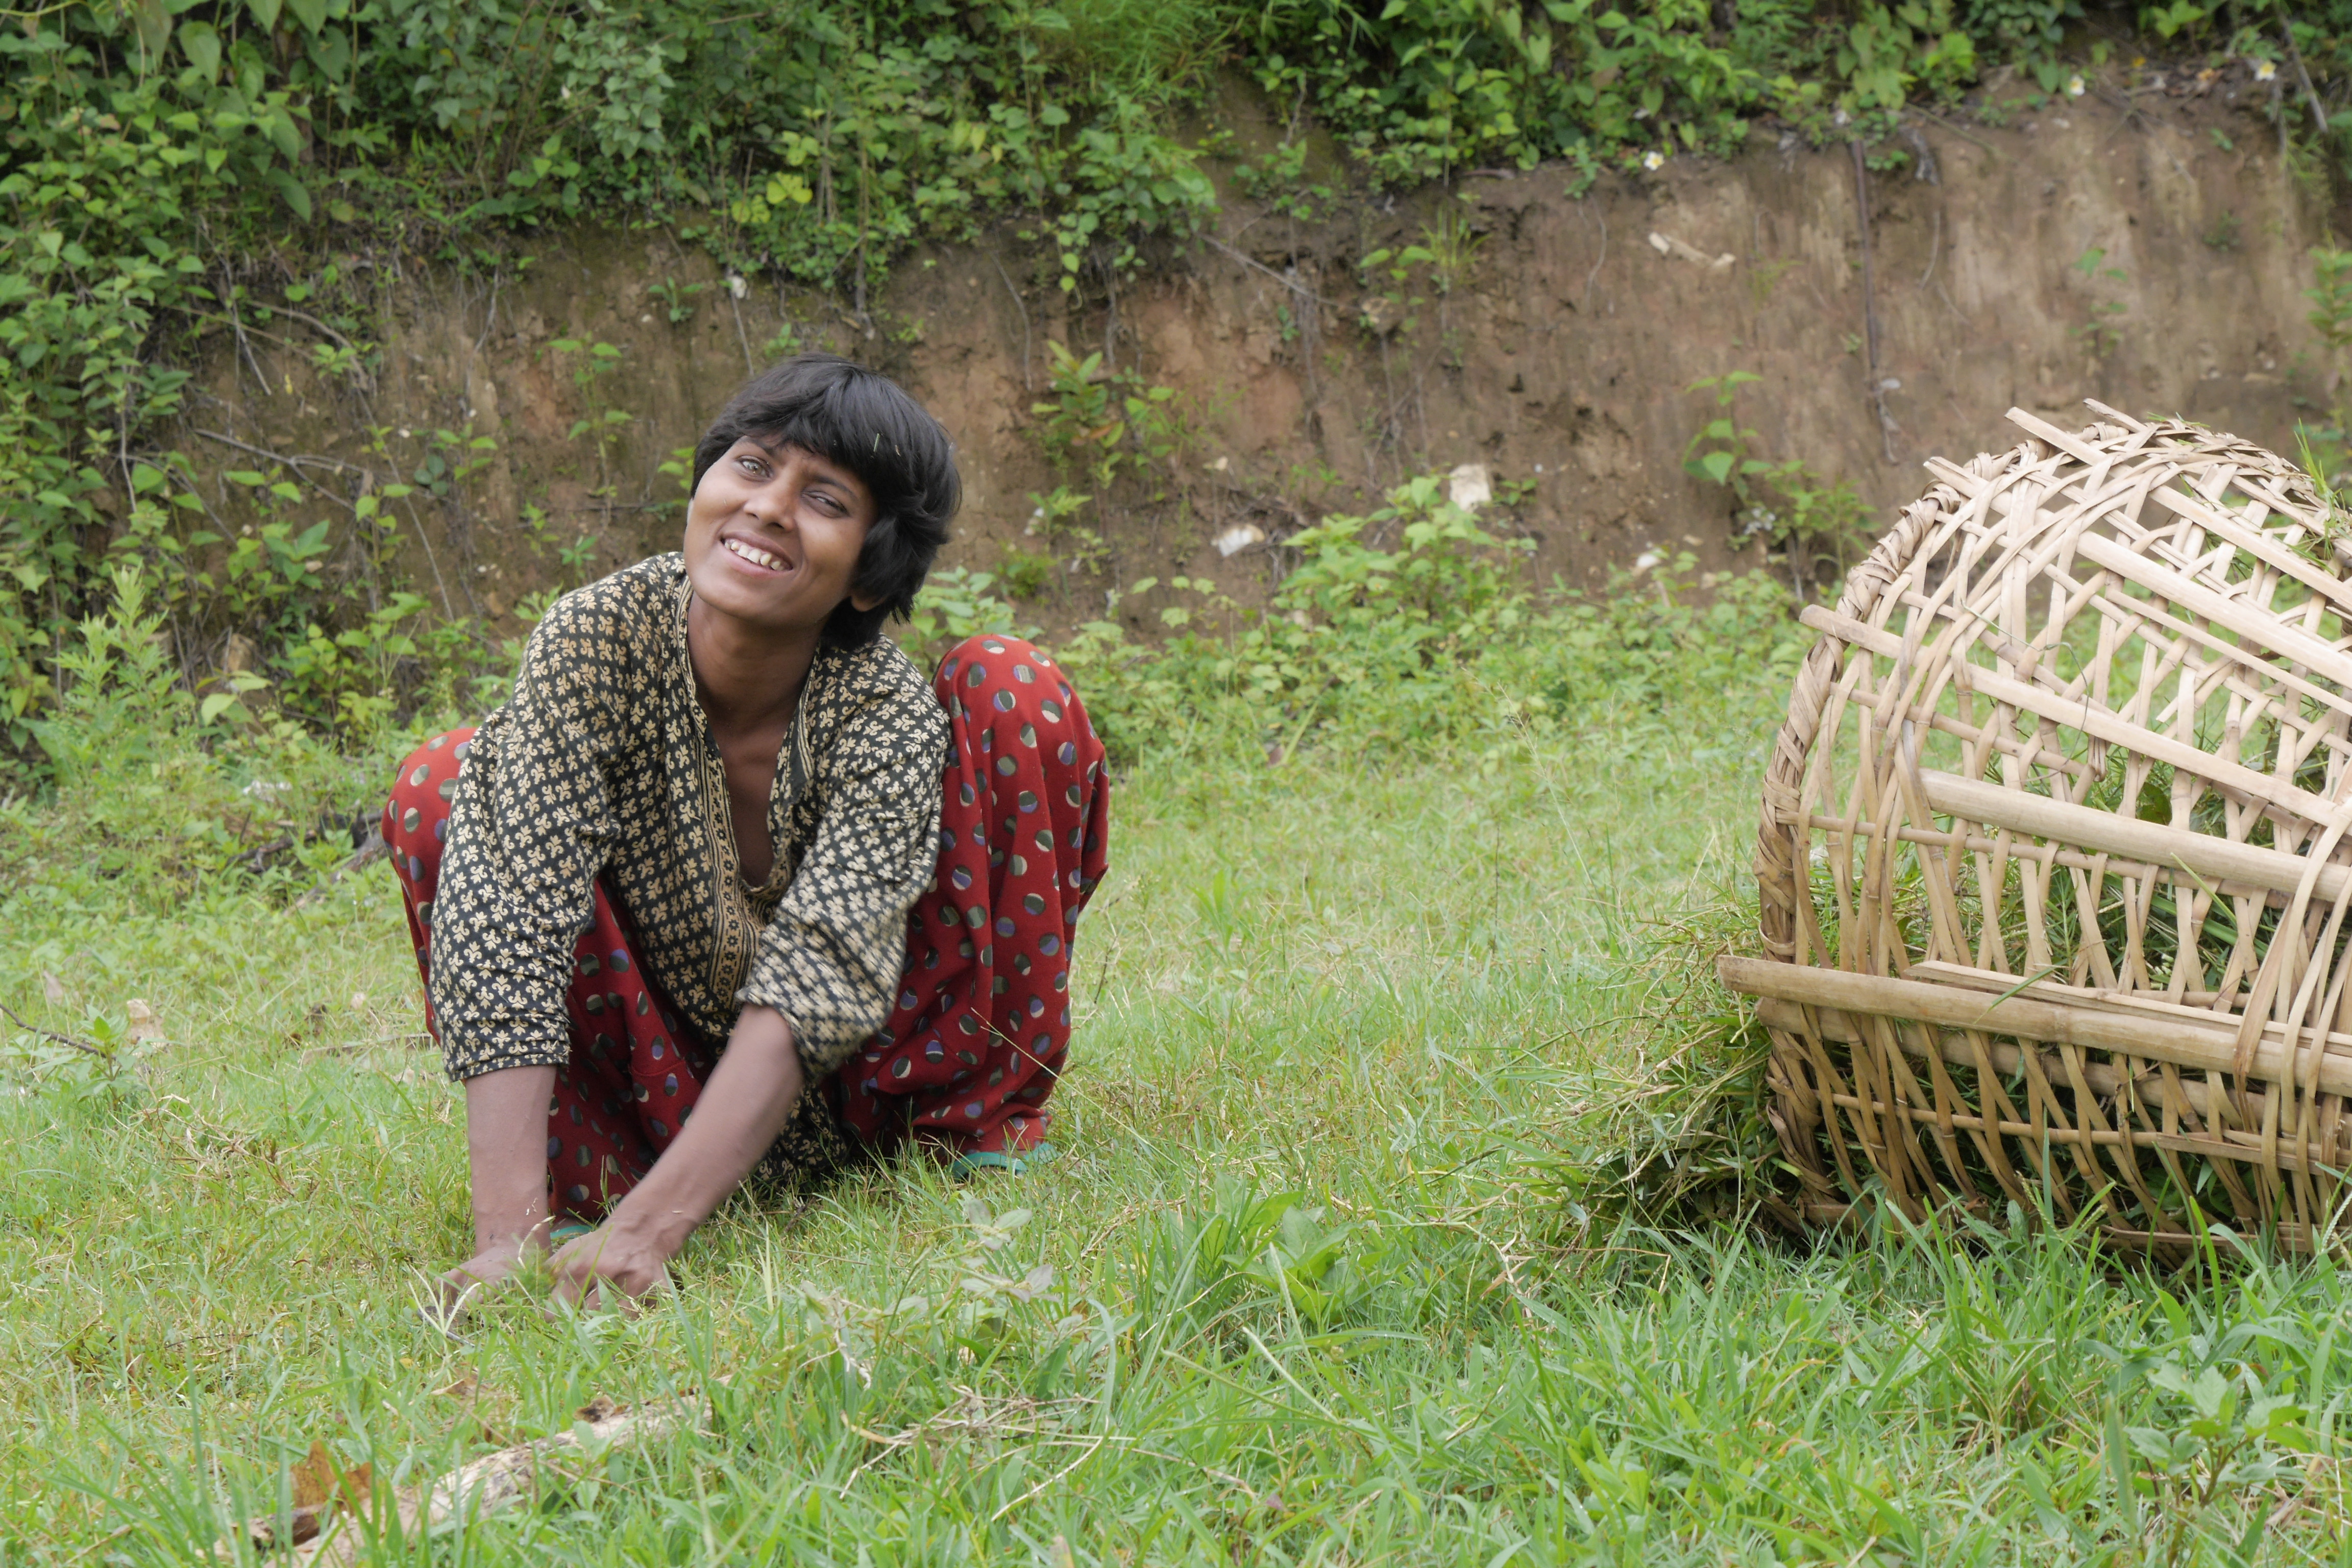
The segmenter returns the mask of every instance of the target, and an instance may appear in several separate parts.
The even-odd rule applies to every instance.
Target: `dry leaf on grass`
[[[126,1002],[127,1038],[134,1044],[163,1039],[164,1033],[154,1013],[143,999],[132,998]]]
[[[355,1511],[363,1508],[372,1489],[372,1465],[363,1464],[347,1471],[339,1468],[323,1440],[315,1441],[305,1458],[295,1468],[291,1476],[296,1507],[320,1508],[334,1501]]]
[[[328,1519],[339,1510],[353,1513],[364,1513],[373,1492],[372,1465],[363,1464],[346,1471],[338,1465],[324,1440],[314,1440],[307,1455],[290,1471],[291,1505],[286,1515],[257,1516],[247,1521],[240,1529],[257,1551],[269,1551],[280,1545],[299,1545],[320,1537]],[[215,1555],[225,1560],[230,1556],[225,1542]],[[287,1532],[281,1542],[278,1532],[282,1523]]]
[[[61,982],[52,974],[43,971],[41,976],[44,996],[47,1002],[53,1005],[61,1005],[67,1001],[67,993]]]

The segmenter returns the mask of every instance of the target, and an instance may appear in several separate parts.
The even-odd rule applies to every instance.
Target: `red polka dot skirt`
[[[944,770],[940,856],[933,886],[909,914],[908,963],[896,1008],[883,1027],[837,1075],[842,1119],[867,1143],[881,1146],[909,1136],[950,1156],[1015,1157],[1042,1142],[1051,1119],[1045,1105],[1066,1058],[1071,1024],[1070,961],[1077,918],[1106,868],[1108,794],[1102,747],[1067,679],[1037,648],[1014,637],[970,638],[942,662],[933,689],[950,716],[950,744]]]

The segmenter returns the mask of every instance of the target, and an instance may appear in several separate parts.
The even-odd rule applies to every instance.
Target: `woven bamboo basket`
[[[2342,516],[2301,468],[2260,447],[2184,423],[2145,423],[2093,403],[2099,422],[2074,435],[2013,410],[2029,440],[2006,453],[1927,465],[1937,479],[1853,574],[1839,605],[1804,612],[1822,637],[1804,660],[1764,781],[1759,854],[1764,958],[1721,960],[1724,982],[1755,997],[1770,1037],[1769,1111],[1811,1222],[1834,1221],[1868,1195],[1917,1216],[1955,1203],[1983,1213],[2086,1214],[2114,1239],[2168,1250],[2189,1244],[2199,1214],[2306,1247],[2331,1232],[2352,1151],[2352,962],[2346,953],[2352,874],[2352,590]]]

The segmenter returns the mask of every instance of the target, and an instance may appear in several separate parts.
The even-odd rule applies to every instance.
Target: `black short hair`
[[[890,616],[906,619],[947,534],[962,496],[950,440],[940,424],[891,379],[836,355],[806,352],[772,366],[737,392],[705,432],[695,449],[692,485],[697,489],[705,472],[741,438],[800,447],[856,475],[874,499],[877,513],[866,537],[852,581],[853,592],[882,601],[869,612],[845,599],[823,629],[826,642],[855,648],[872,641]]]

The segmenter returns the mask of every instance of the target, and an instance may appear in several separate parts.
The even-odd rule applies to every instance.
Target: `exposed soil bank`
[[[2142,100],[2139,113],[2090,97],[1999,131],[1922,123],[1919,166],[1867,178],[1867,257],[1855,165],[1843,147],[1821,153],[1763,138],[1732,164],[1684,161],[1570,198],[1565,170],[1505,171],[1306,223],[1231,192],[1216,234],[1110,294],[1076,303],[1054,286],[1054,262],[1006,231],[994,246],[934,247],[908,259],[866,317],[755,282],[735,300],[704,258],[663,231],[589,229],[547,237],[520,276],[380,278],[392,310],[383,367],[370,395],[310,372],[299,344],[211,342],[194,426],[271,451],[341,459],[311,476],[338,489],[388,477],[364,430],[383,426],[392,458],[413,467],[431,429],[471,427],[499,443],[480,474],[402,522],[413,578],[457,611],[509,612],[520,595],[670,545],[680,484],[657,467],[688,444],[780,331],[889,367],[931,405],[961,442],[970,500],[950,561],[992,567],[1055,481],[1036,437],[1051,339],[1175,389],[1191,435],[1155,485],[1130,485],[1104,514],[1100,569],[1066,575],[1032,606],[1049,626],[1099,613],[1106,586],[1198,571],[1246,595],[1275,569],[1264,544],[1222,558],[1211,541],[1246,526],[1274,540],[1328,510],[1356,510],[1405,474],[1475,462],[1527,487],[1509,525],[1538,540],[1537,573],[1590,585],[1653,548],[1693,550],[1711,568],[1758,561],[1733,546],[1729,495],[1681,471],[1685,446],[1713,407],[1689,383],[1738,369],[1761,375],[1738,409],[1761,454],[1848,478],[1882,515],[1922,489],[1919,458],[2009,444],[2001,416],[2013,403],[2072,425],[2087,395],[2137,412],[2179,413],[2292,453],[2294,424],[2332,402],[2334,369],[2306,321],[2311,247],[2327,240],[2332,213],[2284,167],[2274,132],[2254,116],[2198,100]],[[1445,233],[1459,214],[1450,293],[1421,265],[1400,285],[1359,260]],[[1216,107],[1244,154],[1275,134],[1259,100],[1231,89]],[[556,340],[616,345],[621,369],[583,390]],[[603,456],[573,426],[608,408],[626,413]],[[253,455],[192,435],[190,450],[245,468]],[[206,492],[232,518],[243,493],[207,477]],[[586,536],[593,547],[564,568],[557,549]],[[678,300],[660,289],[714,285]]]

